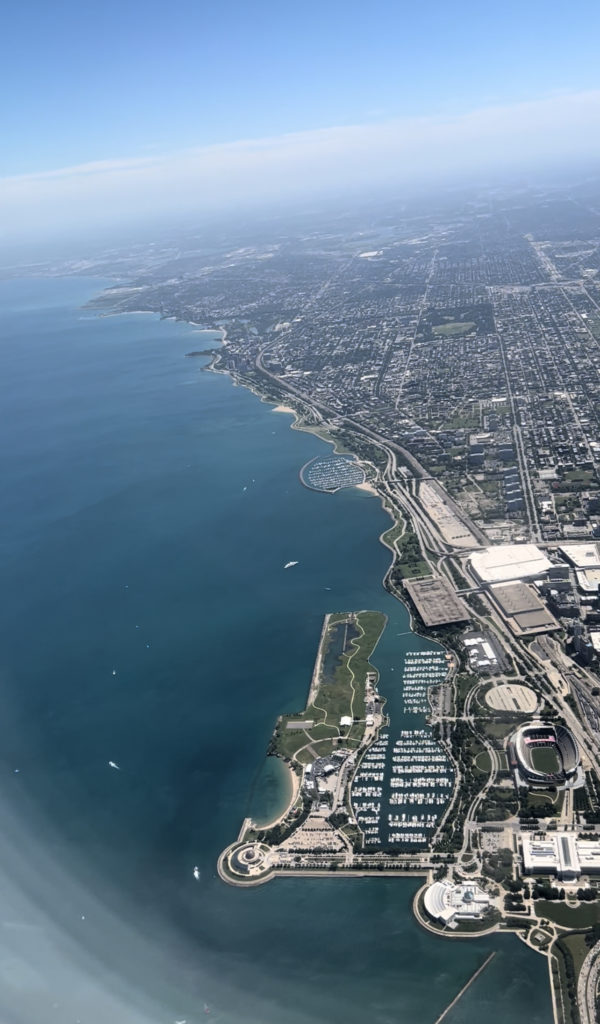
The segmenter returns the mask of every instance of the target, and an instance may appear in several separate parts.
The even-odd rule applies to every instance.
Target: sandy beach
[[[377,497],[381,497],[372,483],[366,482],[354,485],[359,489]]]

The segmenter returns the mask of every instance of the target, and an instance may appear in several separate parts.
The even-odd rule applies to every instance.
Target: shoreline
[[[253,394],[263,403],[272,407],[272,412],[294,416],[289,428],[314,435],[324,443],[332,446],[334,454],[346,455],[350,454],[361,465],[368,466],[373,474],[377,475],[378,469],[372,462],[341,446],[338,439],[324,426],[314,426],[306,422],[301,412],[296,408],[274,398],[270,398],[254,381],[250,382],[235,370],[226,369],[218,365],[223,349],[227,344],[227,330],[223,325],[205,330],[221,334],[221,347],[215,347],[214,354],[207,356],[208,362],[202,369],[227,376],[235,386],[244,387]],[[436,638],[431,637],[417,629],[412,609],[408,601],[394,588],[389,585],[389,578],[399,553],[382,538],[401,521],[405,521],[405,517],[396,518],[387,503],[385,493],[377,487],[377,483],[366,480],[362,483],[353,487],[379,499],[383,510],[389,517],[392,524],[378,536],[378,541],[390,552],[392,559],[381,580],[381,584],[385,591],[406,609],[409,619],[409,628],[412,633],[439,647],[445,651],[449,651],[445,644]],[[287,815],[293,806],[300,788],[299,782],[291,766],[287,766],[292,780],[292,791],[287,807],[270,825],[276,824]],[[182,323],[197,325],[193,322],[182,317],[173,316],[160,319],[172,319]],[[452,810],[453,799],[451,799],[443,816],[444,820]],[[160,316],[151,310],[141,311]],[[112,315],[120,315],[117,309]]]
[[[293,396],[294,405],[289,404],[277,393],[285,389],[261,380],[248,379],[234,368],[224,368],[222,364],[223,349],[227,342],[226,327],[217,327],[215,333],[220,332],[220,340],[202,368],[212,372],[227,375],[234,386],[243,386],[277,413],[282,413],[292,417],[290,428],[312,434],[324,443],[330,445],[335,454],[353,456],[365,469],[365,482],[354,487],[371,497],[377,496],[391,523],[378,537],[379,543],[390,552],[390,563],[381,580],[381,585],[389,595],[407,609],[409,630],[436,648],[451,654],[455,667],[456,651],[426,629],[415,617],[411,603],[392,582],[392,571],[402,558],[398,548],[385,537],[388,531],[403,524],[404,529],[413,522],[410,510],[390,503],[376,462],[359,455],[353,442],[357,433],[351,429],[349,438],[342,441],[319,420],[320,416],[307,399]],[[270,866],[257,877],[236,878],[225,861],[233,851],[246,845],[243,838],[252,822],[245,818],[236,842],[230,844],[219,855],[217,866],[218,877],[225,883],[239,887],[261,885],[273,878],[289,876],[299,878],[330,878],[338,875],[344,878],[405,877],[421,878],[425,884],[435,877],[432,864],[404,869],[404,865],[392,866],[376,864],[371,867],[353,868],[334,862],[326,868],[304,869]],[[427,924],[416,911],[417,896],[411,908],[411,917],[424,931],[443,939],[463,939],[510,933],[527,942],[517,930],[500,928],[498,923],[480,932],[443,933]],[[276,825],[290,813],[300,792],[300,782],[291,765],[287,765],[292,789],[287,806],[267,827]],[[438,825],[436,835],[455,808],[458,789],[456,785]],[[548,956],[554,1023],[559,1024],[551,962]],[[449,757],[449,743],[441,742],[441,747]],[[193,321],[172,317],[195,327],[200,326]],[[375,439],[375,447],[382,451],[387,449]],[[451,757],[458,781],[459,768]]]
[[[218,350],[215,350],[215,356],[206,368],[212,372],[221,373],[230,377],[236,385],[245,387],[254,394],[265,404],[273,405],[272,412],[293,415],[294,421],[289,425],[292,429],[311,434],[325,443],[333,446],[333,454],[344,456],[350,455],[359,465],[367,467],[376,475],[377,470],[374,464],[368,460],[339,446],[339,440],[324,426],[317,427],[307,423],[303,418],[301,413],[294,407],[280,403],[275,405],[275,399],[270,399],[257,388],[233,372],[214,365],[215,361],[218,357]],[[353,485],[347,489],[356,489],[380,499],[383,510],[391,517],[392,527],[398,524],[385,503],[385,495],[378,490],[375,482],[365,479],[362,483]],[[390,546],[382,542],[391,551]],[[336,493],[336,491],[321,493]]]
[[[257,829],[264,830],[272,828],[285,818],[295,803],[297,799],[300,787],[300,782],[296,773],[290,764],[277,755],[267,755],[273,757],[284,766],[286,770],[288,791],[287,802],[283,810],[273,818],[265,822],[259,821],[250,817],[245,819],[245,827],[249,828],[253,827]]]
[[[324,443],[332,446],[334,454],[345,455],[349,454],[361,465],[368,467],[376,478],[378,472],[377,468],[372,462],[341,446],[339,440],[324,426],[315,426],[306,422],[301,412],[295,407],[275,398],[271,398],[253,381],[249,381],[236,371],[224,368],[218,364],[223,350],[227,345],[227,328],[221,324],[214,327],[203,327],[208,331],[221,334],[221,346],[214,349],[213,354],[205,357],[208,361],[203,369],[209,372],[227,376],[235,386],[244,387],[258,398],[263,404],[270,405],[274,413],[292,415],[294,419],[289,428],[314,435]],[[409,627],[411,632],[455,656],[454,652],[439,639],[417,629],[411,605],[397,589],[389,585],[389,577],[398,556],[397,550],[383,539],[386,533],[402,522],[406,523],[408,516],[400,513],[395,517],[387,502],[387,496],[377,485],[377,480],[366,480],[361,484],[353,485],[353,487],[379,499],[383,510],[391,520],[392,525],[378,535],[379,542],[390,552],[392,559],[381,581],[383,588],[396,600],[406,608],[409,618]],[[182,323],[198,326],[195,322],[176,315],[168,317],[159,314],[152,310],[126,311],[113,310],[109,315],[123,315],[127,313],[143,312]]]
[[[309,879],[316,878],[326,878],[331,879],[336,877],[349,878],[378,878],[387,879],[391,877],[414,878],[422,878],[427,872],[418,870],[390,869],[356,869],[338,868],[334,871],[324,869],[304,870],[298,869],[274,870],[252,879],[237,880],[224,873],[222,866],[222,861],[225,855],[232,849],[230,845],[221,855],[217,864],[217,871],[221,880],[230,885],[241,888],[245,888],[262,885],[267,883],[275,878],[284,878],[288,877]],[[434,929],[430,929],[435,935],[441,935]],[[478,937],[476,933],[474,937]]]

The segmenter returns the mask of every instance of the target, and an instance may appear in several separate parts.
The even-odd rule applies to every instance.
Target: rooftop
[[[508,544],[494,546],[472,553],[470,560],[471,565],[478,578],[484,583],[494,583],[498,582],[533,578],[543,574],[553,565],[546,556],[535,544]]]
[[[557,832],[552,835],[547,834],[543,840],[524,833],[521,838],[524,872],[529,873],[542,873],[555,875],[559,878],[578,878],[583,874],[600,874],[600,840],[580,840],[574,833]]]
[[[560,553],[573,565],[577,568],[581,569],[586,568],[600,568],[600,554],[597,543],[587,543],[585,544],[578,544],[562,545],[559,549]]]
[[[424,895],[424,906],[431,917],[449,924],[455,919],[480,918],[488,908],[490,904],[490,896],[474,883],[453,884],[448,881],[437,881],[427,888]]]
[[[469,613],[463,601],[457,596],[450,583],[441,577],[432,577],[425,579],[406,580],[404,584],[426,626],[434,626],[454,622],[469,620]]]
[[[491,587],[491,592],[502,613],[508,618],[510,624],[516,633],[533,632],[539,632],[558,628],[559,624],[547,609],[532,587],[522,582],[507,583]]]

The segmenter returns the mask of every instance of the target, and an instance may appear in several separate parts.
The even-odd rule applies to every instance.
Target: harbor
[[[365,483],[365,475],[363,470],[355,459],[338,455],[316,456],[303,466],[299,474],[302,484],[309,489],[333,493],[338,490],[359,485]]]
[[[392,706],[386,726],[361,759],[352,784],[352,807],[357,824],[363,833],[365,850],[371,852],[382,850],[405,852],[426,848],[446,807],[454,782],[454,773],[443,750],[433,737],[432,732],[424,720],[428,710],[428,691],[445,681],[448,669],[447,655],[437,650],[406,651],[403,661],[399,700],[388,702],[399,706],[397,716]]]

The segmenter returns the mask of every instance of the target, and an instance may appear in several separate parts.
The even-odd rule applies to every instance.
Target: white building
[[[560,546],[558,550],[576,569],[589,569],[600,568],[600,553],[597,543],[591,543],[569,544]]]
[[[460,920],[480,919],[490,906],[490,897],[474,883],[453,884],[447,881],[437,881],[427,888],[424,895],[424,907],[432,919],[441,921],[453,929]]]
[[[478,579],[482,583],[496,583],[520,580],[532,580],[543,576],[552,565],[550,561],[538,547],[532,544],[506,544],[492,546],[473,553],[470,558],[470,564]]]
[[[546,833],[545,838],[541,839],[524,834],[521,839],[523,870],[525,874],[543,874],[554,875],[559,881],[575,881],[583,875],[600,875],[600,839],[582,840],[572,833],[562,832]]]

